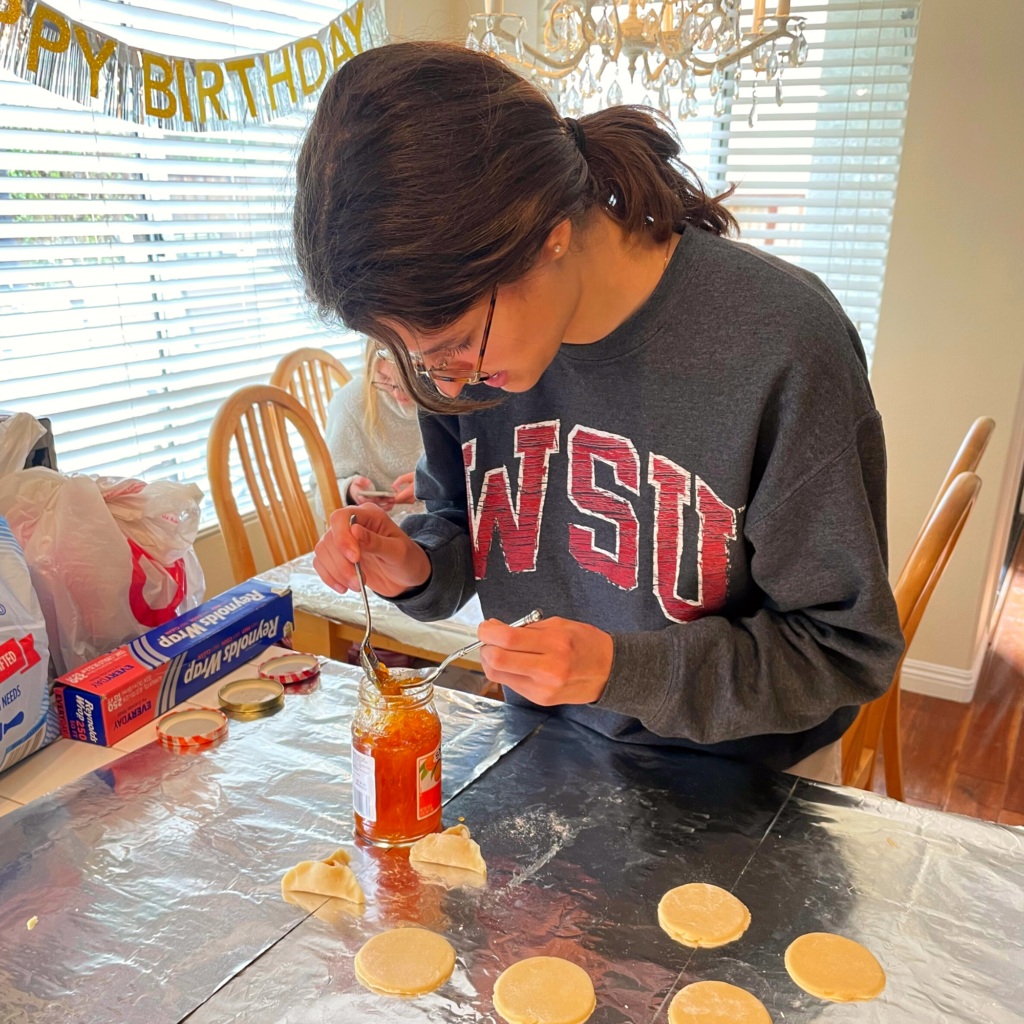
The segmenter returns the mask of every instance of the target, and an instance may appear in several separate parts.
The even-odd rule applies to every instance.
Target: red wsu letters
[[[653,591],[667,619],[683,623],[723,608],[726,599],[729,564],[729,543],[736,540],[736,511],[724,503],[702,478],[653,452],[649,454],[646,483],[654,487]],[[476,467],[477,440],[473,438],[462,445],[475,577],[485,578],[495,528],[499,535],[506,566],[511,573],[535,571],[551,456],[559,452],[559,420],[517,426],[514,453],[520,464],[515,506],[505,465],[486,471],[476,501],[472,477]],[[568,495],[574,507],[587,517],[595,517],[615,527],[615,545],[610,550],[597,546],[595,526],[568,523],[568,546],[580,567],[600,574],[626,592],[638,586],[639,521],[632,501],[595,484],[595,465],[600,461],[611,468],[616,486],[640,496],[640,459],[633,442],[623,436],[576,424],[568,435]],[[684,598],[679,591],[684,552],[683,509],[694,501],[699,525],[696,548],[697,596]]]

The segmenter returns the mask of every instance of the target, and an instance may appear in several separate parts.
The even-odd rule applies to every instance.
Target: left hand
[[[552,617],[527,626],[514,628],[494,619],[485,620],[478,629],[478,638],[486,644],[479,653],[487,679],[508,686],[522,696],[539,705],[574,704],[592,703],[601,697],[611,671],[613,658],[613,641],[610,635],[591,625],[562,618]]]
[[[415,502],[414,491],[414,472],[409,472],[398,477],[392,484],[392,488],[396,493],[394,500],[394,504],[411,504]]]

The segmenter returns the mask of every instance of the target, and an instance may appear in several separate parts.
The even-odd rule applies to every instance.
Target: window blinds
[[[329,333],[310,320],[287,256],[292,165],[302,125],[295,123],[202,135],[163,133],[86,112],[38,88],[7,78],[0,85],[0,406],[52,417],[62,470],[195,482],[206,491],[205,448],[210,422],[224,396],[246,383],[265,383],[281,354],[304,345],[329,348],[356,370],[362,346],[358,338]],[[730,81],[727,111],[715,118],[706,84],[699,86],[700,115],[679,123],[689,161],[717,192],[735,183],[732,205],[747,240],[815,272],[837,293],[871,351],[878,319],[920,0],[795,0],[792,13],[808,17],[809,60],[802,68],[785,67],[782,108],[762,76]],[[307,33],[337,14],[339,6],[293,0],[284,8],[208,0],[64,0],[61,11],[139,46],[210,57],[268,49]],[[649,91],[619,72],[627,102],[641,102]],[[758,93],[756,120],[749,124],[752,89]],[[212,503],[205,501],[204,521],[212,521]]]
[[[224,397],[245,384],[266,383],[280,356],[303,345],[328,348],[354,369],[361,363],[362,342],[353,335],[331,334],[310,319],[287,254],[292,170],[303,122],[204,134],[166,133],[84,111],[60,97],[7,76],[0,83],[0,406],[51,417],[61,470],[195,482],[207,493],[206,443],[212,419]],[[144,0],[127,4],[85,0],[60,5],[63,12],[131,43],[167,52],[210,57],[270,49],[318,28],[338,14],[338,5],[290,1],[285,14],[203,0]],[[204,523],[214,520],[209,498],[204,503]],[[238,481],[240,507],[248,505],[244,486]]]
[[[698,87],[701,115],[680,124],[688,160],[716,192],[735,185],[729,205],[741,225],[741,239],[816,273],[832,289],[859,330],[870,361],[874,346],[899,169],[920,0],[793,0],[792,14],[807,17],[808,60],[802,67],[789,67],[783,59],[782,106],[776,105],[774,84],[744,69],[739,84],[729,75],[729,101],[724,115],[714,119],[706,84]],[[750,118],[753,92],[758,93],[754,118]]]

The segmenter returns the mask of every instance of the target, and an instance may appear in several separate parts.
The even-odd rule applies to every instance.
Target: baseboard
[[[973,697],[976,684],[976,673],[969,669],[958,669],[938,664],[908,659],[903,664],[900,681],[901,689],[910,692],[936,697],[961,703],[969,703]]]

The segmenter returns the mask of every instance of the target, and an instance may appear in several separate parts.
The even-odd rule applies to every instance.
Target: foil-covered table
[[[279,714],[252,721],[230,721],[228,737],[212,750],[176,755],[153,743],[0,819],[0,1023],[5,1024],[163,1024],[182,1020],[217,990],[303,922],[309,912],[281,900],[280,883],[285,870],[302,860],[319,858],[352,841],[349,730],[357,699],[358,668],[326,661],[315,693],[289,696]],[[444,799],[449,800],[537,727],[544,715],[440,687],[435,698],[443,726]],[[39,922],[31,932],[25,925],[34,916]]]
[[[446,804],[445,823],[466,819],[490,868],[485,888],[449,888],[423,880],[410,869],[406,852],[357,848],[352,861],[368,898],[361,914],[340,901],[312,900],[306,917],[274,897],[282,867],[329,849],[348,822],[340,793],[315,780],[337,762],[304,749],[309,730],[276,732],[259,764],[246,757],[243,771],[226,759],[197,775],[198,793],[189,793],[185,768],[141,785],[161,792],[130,830],[133,789],[123,789],[124,811],[93,800],[60,828],[37,829],[39,850],[1,859],[0,1019],[275,1024],[400,1024],[407,1022],[500,1022],[490,1002],[494,981],[503,969],[523,956],[562,955],[589,970],[598,994],[593,1024],[665,1024],[667,1004],[679,987],[697,979],[729,980],[757,994],[777,1022],[1004,1022],[1024,1020],[1024,831],[911,807],[869,794],[822,786],[738,763],[679,750],[614,744],[558,717],[548,718]],[[408,1001],[374,995],[356,983],[352,959],[367,937],[405,922],[441,931],[458,950],[453,978],[432,995]],[[883,996],[867,1004],[829,1004],[810,997],[789,980],[782,957],[790,940],[813,929],[839,932],[864,942],[880,959],[890,979]],[[687,881],[708,881],[734,891],[752,911],[752,924],[741,940],[716,950],[692,951],[670,940],[657,925],[656,904],[665,890]],[[8,943],[25,944],[24,918],[40,910],[24,901],[30,893],[81,908],[58,918],[63,930],[13,960]],[[131,870],[131,845],[141,843],[152,873],[145,880]],[[37,857],[51,869],[32,889],[30,872]],[[178,842],[202,854],[193,862],[172,852]],[[52,822],[68,802],[60,799],[40,816]],[[111,835],[101,805],[119,819]],[[19,813],[24,833],[32,806]],[[259,795],[273,782],[274,799]]]
[[[591,1024],[666,1022],[667,1004],[678,988],[695,980],[725,980],[746,988],[763,1000],[775,1022],[1004,1022],[1024,1020],[1024,831],[916,808],[858,791],[826,787],[725,760],[670,749],[618,745],[554,717],[446,807],[447,822],[464,816],[481,845],[490,870],[486,889],[452,889],[420,883],[401,853],[370,851],[359,863],[370,901],[363,916],[312,916],[191,1015],[189,1024],[291,1024],[435,1022],[499,1022],[489,998],[500,971],[528,955],[559,955],[583,965],[594,981],[599,1003]],[[373,996],[354,980],[353,955],[372,933],[410,921],[444,932],[459,953],[453,980],[433,994],[409,1002]],[[890,980],[881,998],[866,1004],[830,1004],[809,996],[792,983],[782,963],[785,948],[797,935],[814,930],[836,931],[864,942],[881,959]],[[716,950],[692,951],[672,941],[657,925],[656,903],[667,889],[687,881],[707,881],[734,891],[751,908],[752,924],[741,940]]]
[[[445,656],[477,640],[477,627],[483,619],[479,601],[475,596],[451,618],[434,622],[419,622],[406,615],[390,602],[368,590],[374,631],[409,645]],[[339,594],[322,582],[313,568],[313,553],[308,553],[259,574],[256,578],[269,584],[291,587],[294,608],[324,619],[365,628],[365,614],[360,596],[356,593]],[[474,652],[466,656],[467,660],[479,663],[479,654]]]

